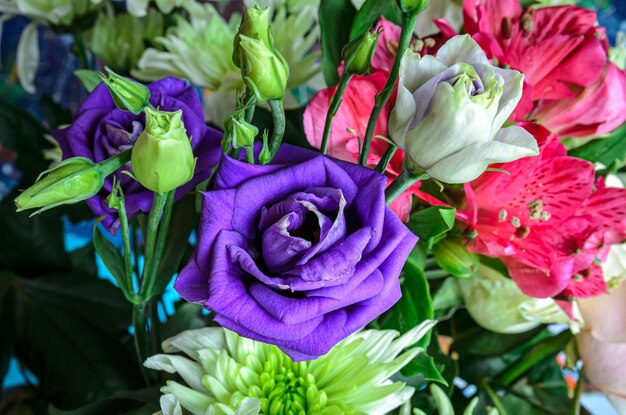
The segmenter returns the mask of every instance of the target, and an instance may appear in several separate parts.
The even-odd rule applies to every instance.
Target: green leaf
[[[356,11],[350,0],[321,0],[319,11],[319,18],[321,33],[322,63],[322,71],[327,84],[330,87],[336,85],[339,80],[339,75],[337,70],[341,62],[341,52],[343,48],[350,40],[350,30]]]
[[[195,206],[195,201],[193,195],[186,197],[174,205],[171,223],[168,231],[167,244],[163,257],[159,263],[156,275],[157,280],[153,290],[148,296],[150,297],[162,294],[174,275],[178,270],[179,265],[188,245],[189,236],[196,223]]]
[[[93,91],[102,81],[102,80],[99,76],[97,71],[90,70],[84,69],[80,69],[73,72],[80,80],[83,84],[86,89],[89,93]]]
[[[402,369],[402,375],[408,377],[412,377],[419,376],[421,383],[437,382],[448,386],[447,381],[442,376],[433,358],[426,353],[423,352],[418,355]]]
[[[609,168],[615,165],[620,168],[626,161],[626,124],[624,124],[607,136],[595,139],[580,147],[569,152],[570,156],[581,158],[596,163],[601,163]]]
[[[417,235],[420,239],[419,244],[429,249],[438,241],[442,239],[446,234],[454,225],[456,214],[456,210],[452,208],[432,206],[411,215],[407,225],[411,231]]]
[[[59,407],[68,408],[79,406],[121,391],[137,388],[143,383],[128,331],[130,324],[131,308],[116,287],[94,275],[75,272],[63,274],[53,274],[27,279],[5,272],[0,278],[10,278],[18,313],[15,324],[20,328],[16,336],[16,355],[37,378],[41,395]]]
[[[94,224],[93,237],[93,244],[95,251],[102,260],[107,269],[111,274],[120,288],[125,291],[128,287],[127,286],[125,271],[124,259],[121,253],[114,244],[107,239],[99,229],[98,225],[103,218],[99,218]]]
[[[433,296],[433,309],[436,311],[443,311],[463,304],[463,299],[458,282],[454,277],[446,278],[443,283]]]
[[[151,412],[146,412],[151,414],[159,410],[159,398],[161,394],[159,390],[160,386],[155,386],[144,389],[126,392],[121,392],[73,410],[61,410],[53,406],[49,408],[49,415],[100,415],[121,414],[121,413],[142,408],[149,404]]]
[[[415,327],[423,321],[433,319],[434,313],[428,283],[422,269],[418,264],[419,256],[411,255],[405,264],[403,271],[401,288],[402,296],[398,302],[383,318],[382,323],[382,327],[386,329],[393,329],[404,333]],[[431,333],[430,332],[418,341],[416,345],[422,347],[426,347],[430,342]]]
[[[380,19],[389,5],[389,0],[367,0],[357,12],[352,23],[352,26],[350,34],[350,40],[354,39],[361,35]]]

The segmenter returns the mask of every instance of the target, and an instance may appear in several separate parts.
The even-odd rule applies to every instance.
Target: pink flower
[[[535,124],[525,124],[526,128],[538,139],[541,155],[497,166],[510,173],[488,172],[466,186],[467,210],[459,215],[477,235],[468,246],[472,252],[499,258],[507,265],[510,275],[525,294],[536,297],[556,297],[560,299],[585,298],[605,293],[606,286],[599,263],[606,257],[609,245],[626,239],[626,189],[604,188],[603,180],[595,181],[593,163],[567,156],[565,149],[556,138],[545,129]]]
[[[334,118],[329,138],[328,155],[353,163],[357,163],[359,151],[359,142],[364,136],[376,93],[382,90],[387,79],[388,73],[382,71],[378,71],[369,76],[355,76],[351,81],[344,95],[342,104]],[[322,140],[325,121],[331,98],[337,87],[335,87],[319,91],[308,104],[304,114],[304,128],[309,142],[313,147],[320,148]],[[377,122],[368,159],[368,166],[374,168],[381,159],[389,144],[376,136],[388,137],[387,126],[390,112],[395,102],[395,93],[383,109]],[[418,182],[400,196],[390,205],[393,211],[404,221],[408,221],[411,208],[412,198],[414,194],[431,204],[442,205],[437,199],[419,190],[421,183]],[[401,150],[397,150],[385,172],[388,178],[388,184],[401,173],[404,154]]]
[[[585,330],[576,336],[579,352],[584,364],[585,374],[593,386],[605,393],[622,414],[626,411],[626,379],[623,373],[626,362],[626,313],[626,284],[622,284],[619,288],[612,293],[578,302],[585,324]]]
[[[575,6],[558,6],[523,10],[518,0],[464,0],[465,29],[498,64],[520,70],[525,76],[524,96],[512,117],[516,121],[539,120],[557,134],[580,137],[608,132],[626,121],[626,84],[624,72],[613,65],[608,66],[608,41],[603,27],[596,26],[597,17],[595,12]]]

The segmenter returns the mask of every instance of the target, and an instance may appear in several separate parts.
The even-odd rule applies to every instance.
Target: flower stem
[[[387,205],[394,201],[397,197],[418,181],[423,180],[429,177],[427,174],[419,174],[413,173],[407,170],[403,170],[403,172],[389,185],[385,191],[385,198]]]
[[[579,378],[577,382],[574,396],[572,401],[571,414],[574,415],[580,415],[580,401],[582,396],[582,392],[584,383],[584,367],[578,373]]]
[[[254,104],[247,107],[245,111],[245,118],[248,123],[252,122],[256,106],[256,101]],[[246,88],[244,98],[244,104],[247,105],[254,96],[254,95],[247,86]]]
[[[283,136],[284,136],[286,123],[284,109],[282,100],[270,100],[269,103],[272,115],[273,121],[273,130],[271,140],[269,146],[270,154],[270,158],[267,162],[269,164],[276,154],[282,142]]]
[[[376,171],[380,173],[384,173],[389,163],[393,157],[398,147],[393,144],[389,144],[383,156],[379,162],[376,167]]]
[[[417,12],[407,12],[402,14],[402,23],[400,39],[392,68],[384,88],[381,92],[376,95],[375,100],[375,105],[371,113],[364,138],[362,150],[359,159],[359,164],[365,166],[367,162],[369,150],[377,121],[381,111],[395,89],[399,74],[400,64],[405,52],[408,48],[413,34]]]
[[[105,177],[111,174],[116,171],[130,161],[132,149],[129,149],[105,160],[97,164],[100,171]]]
[[[125,271],[127,290],[130,295],[131,292],[133,297],[135,296],[134,292],[133,275],[132,252],[131,248],[129,227],[128,220],[123,193],[120,190],[119,195],[119,203],[118,214],[120,222],[120,228],[122,236]]]
[[[167,195],[162,219],[159,228],[155,247],[151,263],[151,268],[147,277],[142,284],[140,295],[145,302],[155,294],[152,292],[156,282],[158,266],[164,254],[167,237],[172,214],[175,195],[175,191],[171,191],[165,195]],[[163,276],[166,278],[169,276]]]
[[[335,116],[342,102],[342,99],[348,85],[353,76],[353,75],[345,70],[341,77],[337,88],[331,99],[329,109],[326,117],[324,131],[321,146],[321,153],[326,154],[331,129],[334,116]]]
[[[246,162],[249,164],[255,164],[254,157],[254,148],[252,147],[244,147],[245,151]]]
[[[146,317],[146,304],[133,304],[133,316],[132,321],[134,329],[134,342],[136,354],[139,362],[140,368],[146,383],[150,384],[149,376],[142,363],[148,358],[147,348],[148,342],[147,343],[148,325]]]
[[[500,415],[506,415],[507,412],[500,399],[496,393],[491,387],[486,379],[481,380],[481,385],[487,394],[498,411]]]

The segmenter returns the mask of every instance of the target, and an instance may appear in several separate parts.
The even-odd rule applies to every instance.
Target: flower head
[[[537,154],[537,146],[532,136],[520,127],[501,128],[521,98],[523,75],[517,71],[499,68],[491,65],[477,43],[467,35],[454,37],[441,47],[435,57],[429,55],[422,57],[408,50],[402,61],[396,104],[390,116],[389,127],[390,136],[397,146],[405,151],[413,167],[426,171],[431,177],[447,183],[463,183],[477,178],[492,163],[510,161]]]
[[[162,347],[166,353],[150,357],[145,363],[145,367],[179,374],[185,384],[170,380],[161,390],[170,397],[167,404],[174,407],[177,403],[192,414],[204,415],[213,409],[217,415],[234,414],[239,405],[252,406],[251,397],[260,403],[260,411],[252,412],[272,415],[293,414],[385,414],[407,402],[415,390],[399,381],[395,382],[389,379],[423,350],[419,348],[410,348],[435,324],[429,320],[402,335],[392,330],[367,330],[353,334],[331,349],[329,353],[313,361],[296,363],[275,346],[243,338],[230,331],[215,327],[186,331],[164,342]],[[162,405],[164,415],[174,414],[165,409]],[[182,352],[187,356],[172,354]]]

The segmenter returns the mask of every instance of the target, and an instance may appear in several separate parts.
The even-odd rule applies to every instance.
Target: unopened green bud
[[[369,74],[371,61],[376,49],[378,38],[381,32],[380,29],[375,33],[370,32],[369,30],[346,45],[342,52],[342,57],[346,65],[345,71],[352,74],[361,75]]]
[[[271,152],[269,149],[268,140],[268,136],[267,131],[264,131],[263,135],[262,136],[262,148],[260,153],[259,154],[259,162],[263,165],[269,164],[272,158]]]
[[[237,33],[234,39],[233,50],[233,54],[232,58],[234,63],[237,67],[241,67],[241,61],[240,56],[241,52],[239,43],[241,35],[254,39],[261,40],[270,50],[274,50],[269,28],[270,27],[269,18],[269,8],[262,8],[256,4],[251,8],[246,8],[243,13],[242,20]]]
[[[71,204],[88,199],[96,194],[102,187],[106,176],[112,172],[86,158],[80,157],[74,157],[66,160],[41,175],[37,182],[20,194],[15,200],[17,211],[40,208],[37,213],[65,204]]]
[[[258,128],[247,122],[242,116],[234,115],[226,120],[224,124],[225,126],[225,137],[227,135],[234,149],[245,147],[249,147],[253,146],[255,138],[258,133]]]
[[[269,48],[260,40],[241,35],[240,40],[242,63],[242,71],[246,85],[254,94],[258,103],[264,103],[269,100],[281,100],[284,96],[288,78],[289,76],[289,69],[286,61],[278,51],[274,52]]]
[[[448,237],[437,243],[433,248],[433,252],[436,263],[444,270],[455,277],[462,278],[469,278],[473,276],[480,264],[478,257],[474,254],[469,252],[463,244],[461,240],[456,238]]]
[[[146,125],[144,130],[137,139],[132,150],[131,164],[134,178],[142,185],[148,189],[158,193],[169,192],[186,183],[192,178],[195,168],[195,160],[189,138],[182,120],[182,111],[166,112],[146,108]]]
[[[116,106],[125,111],[129,111],[136,115],[140,114],[144,109],[151,106],[149,101],[151,94],[149,89],[144,85],[138,82],[125,77],[120,76],[108,68],[106,68],[107,74],[101,73],[98,74],[109,90]]]
[[[396,3],[403,13],[412,13],[416,14],[422,11],[427,8],[430,3],[430,0],[396,0]]]

